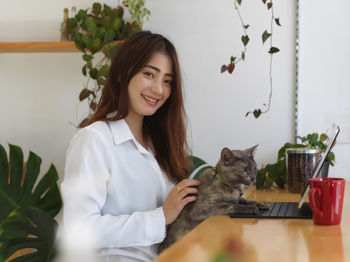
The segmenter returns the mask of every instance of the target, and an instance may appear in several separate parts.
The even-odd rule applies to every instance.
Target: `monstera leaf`
[[[56,216],[62,207],[62,202],[57,183],[58,175],[54,165],[51,165],[48,171],[35,187],[34,186],[38,177],[40,169],[41,158],[34,153],[30,151],[26,165],[26,173],[23,172],[23,152],[20,147],[10,144],[9,161],[8,160],[6,152],[2,145],[0,145],[0,222],[8,216],[15,208],[22,207],[35,207],[47,213],[52,217]]]
[[[32,253],[26,254],[11,260],[13,262],[48,261],[52,261],[55,256],[55,239],[57,227],[57,223],[51,216],[37,208],[25,207],[20,207],[11,212],[9,216],[0,224],[0,235],[1,249],[0,260],[4,261],[17,251],[26,248],[34,249]],[[17,232],[18,236],[8,239],[7,236],[12,235],[14,231]]]
[[[53,241],[49,240],[55,238],[56,223],[53,218],[60,210],[62,206],[62,202],[57,183],[58,175],[54,165],[51,165],[48,171],[39,182],[37,181],[40,170],[41,158],[34,153],[30,151],[26,164],[26,168],[23,168],[23,152],[20,147],[9,144],[9,162],[4,147],[0,144],[0,261],[4,261],[10,255],[17,250],[29,247],[35,248],[37,251],[27,256],[24,260],[20,257],[10,261],[49,261],[45,258],[51,257],[53,245]]]

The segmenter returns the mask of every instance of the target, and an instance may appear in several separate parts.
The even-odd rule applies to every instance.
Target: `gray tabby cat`
[[[197,200],[186,205],[176,220],[167,227],[167,235],[163,242],[159,246],[159,253],[174,243],[201,222],[212,215],[228,215],[234,213],[240,213],[255,214],[259,209],[264,210],[269,208],[268,203],[247,200],[242,197],[243,191],[243,185],[249,185],[255,181],[257,171],[255,162],[253,158],[253,154],[257,146],[242,151],[240,150],[231,150],[224,148],[221,153],[221,157],[217,164],[213,169],[209,169],[202,173],[199,178],[200,182],[199,191],[197,196]]]

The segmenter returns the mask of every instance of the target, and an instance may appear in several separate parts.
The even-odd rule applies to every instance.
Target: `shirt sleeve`
[[[109,148],[101,134],[92,130],[81,129],[73,138],[67,151],[66,157],[65,174],[64,180],[61,186],[62,195],[64,204],[63,209],[63,223],[65,229],[75,225],[83,226],[90,231],[94,239],[94,243],[93,247],[98,248],[126,247],[133,246],[147,246],[161,242],[164,238],[166,233],[165,219],[162,207],[159,207],[153,210],[136,212],[129,214],[116,215],[108,214],[102,215],[101,211],[106,200],[107,196],[107,185],[110,178],[110,164],[112,152],[108,152]]]

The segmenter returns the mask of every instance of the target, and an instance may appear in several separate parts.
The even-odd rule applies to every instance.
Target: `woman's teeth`
[[[156,103],[158,101],[155,99],[151,98],[144,95],[142,95],[143,98],[148,101],[152,103]]]

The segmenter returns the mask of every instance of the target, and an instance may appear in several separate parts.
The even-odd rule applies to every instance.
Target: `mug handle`
[[[320,188],[319,188],[315,187],[317,188],[312,188],[310,191],[310,205],[313,211],[317,213],[322,219],[323,216],[323,212],[318,209],[316,205],[315,198],[315,194],[317,193],[319,198],[320,196],[321,198],[321,192]]]

